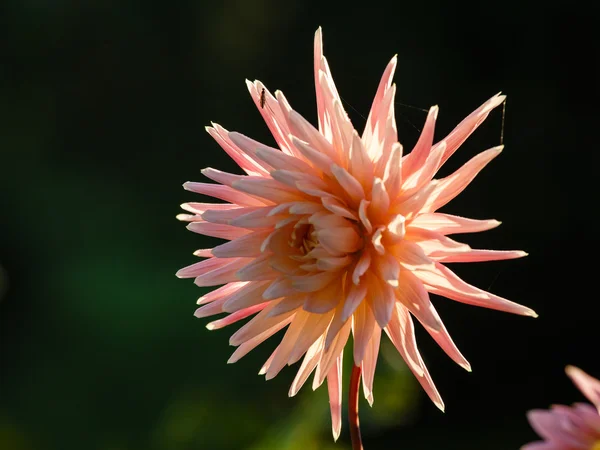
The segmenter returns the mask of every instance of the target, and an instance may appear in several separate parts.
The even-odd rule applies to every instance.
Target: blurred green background
[[[313,393],[308,385],[292,400],[286,395],[297,368],[288,368],[268,384],[256,374],[276,344],[276,336],[234,365],[225,364],[231,352],[227,339],[236,327],[210,332],[193,315],[196,300],[204,291],[174,276],[176,270],[195,261],[192,252],[215,243],[189,232],[175,218],[181,202],[198,200],[180,187],[187,180],[203,181],[199,169],[208,166],[235,172],[237,168],[203,130],[210,120],[268,143],[273,142],[249,97],[243,79],[261,79],[271,90],[282,89],[294,108],[315,122],[312,70],[312,36],[323,25],[325,52],[354,125],[361,130],[382,71],[392,55],[399,53],[397,118],[400,139],[407,150],[415,143],[426,114],[415,107],[441,106],[436,137],[441,138],[465,116],[500,89],[508,95],[504,134],[505,152],[445,211],[470,217],[502,219],[499,229],[463,238],[472,246],[529,251],[525,260],[452,267],[467,281],[534,308],[541,316],[535,320],[469,307],[439,298],[433,300],[458,345],[474,367],[471,375],[454,365],[421,329],[418,342],[448,409],[443,415],[430,403],[387,340],[383,347],[375,378],[375,408],[360,404],[366,449],[514,449],[535,438],[524,417],[528,409],[582,399],[563,374],[565,364],[575,364],[599,377],[598,324],[599,303],[593,281],[598,240],[594,218],[598,194],[592,169],[597,161],[598,71],[594,28],[597,11],[538,2],[337,2],[256,0],[216,2],[200,1],[147,1],[3,0],[0,9],[0,450],[36,450],[349,449],[347,424],[337,445],[332,442],[326,389]],[[444,169],[447,174],[478,152],[499,144],[502,114],[496,110]]]

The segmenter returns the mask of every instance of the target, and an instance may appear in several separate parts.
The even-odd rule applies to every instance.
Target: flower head
[[[592,377],[576,367],[568,366],[566,372],[573,382],[595,407],[584,403],[576,403],[571,407],[560,405],[555,405],[549,410],[533,410],[528,413],[528,420],[533,428],[545,441],[536,442],[523,446],[521,450],[600,450],[600,381]]]
[[[432,179],[442,165],[505,97],[496,94],[460,123],[444,140],[434,144],[433,139],[438,107],[431,107],[418,142],[407,156],[398,141],[394,113],[395,86],[391,82],[396,65],[396,56],[388,64],[375,96],[364,132],[359,136],[345,112],[322,51],[321,29],[317,30],[314,43],[314,70],[318,116],[318,130],[293,109],[279,90],[273,95],[258,81],[247,83],[251,96],[280,148],[273,148],[215,124],[206,130],[247,174],[235,175],[208,168],[202,174],[220,184],[186,183],[184,189],[221,199],[223,203],[187,203],[181,206],[190,213],[178,216],[194,232],[230,241],[211,249],[199,250],[194,254],[207,259],[180,270],[178,277],[193,278],[198,286],[224,285],[199,299],[198,318],[225,312],[229,314],[207,325],[209,329],[221,328],[252,315],[257,314],[231,336],[230,343],[238,347],[228,361],[235,362],[273,334],[287,326],[284,338],[259,372],[272,379],[285,366],[303,359],[288,395],[294,396],[314,370],[313,389],[327,380],[335,438],[339,435],[341,424],[341,375],[343,351],[351,332],[354,340],[353,363],[362,367],[364,395],[372,403],[372,386],[382,331],[386,333],[435,404],[443,410],[443,402],[417,349],[412,316],[417,319],[452,359],[467,370],[471,368],[453,342],[432,303],[429,292],[464,303],[535,317],[534,311],[467,284],[443,264],[451,262],[469,262],[510,259],[527,255],[521,251],[475,250],[446,236],[451,234],[484,231],[500,225],[497,220],[476,220],[435,212],[458,195],[487,163],[500,153],[501,146],[480,153],[454,173],[442,179]]]

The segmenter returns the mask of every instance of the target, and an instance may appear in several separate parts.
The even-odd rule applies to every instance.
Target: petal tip
[[[538,318],[539,317],[537,313],[533,310],[528,308],[523,314],[523,315],[534,318]]]

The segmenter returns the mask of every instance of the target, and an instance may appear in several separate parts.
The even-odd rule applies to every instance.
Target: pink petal
[[[276,203],[282,203],[300,200],[303,199],[297,191],[293,191],[288,187],[278,181],[268,178],[254,178],[246,177],[246,178],[233,182],[232,187],[240,191],[248,193]]]
[[[483,220],[470,219],[452,215],[439,213],[427,213],[416,216],[411,223],[411,227],[431,230],[445,235],[449,234],[464,233],[468,233],[484,231],[497,227],[501,222],[493,219]]]
[[[215,256],[220,258],[241,257],[253,257],[262,254],[261,245],[266,238],[271,234],[271,230],[260,230],[245,235],[213,248],[212,253]]]
[[[269,284],[268,280],[260,282],[244,282],[246,284],[229,295],[223,307],[223,311],[231,313],[235,311],[256,305],[264,302],[263,293]]]
[[[600,414],[600,380],[594,378],[575,366],[567,366],[566,371],[567,375],[571,378],[573,382],[578,388],[598,410]]]
[[[439,166],[439,164],[446,147],[445,141],[436,146],[435,150],[430,153],[423,165],[406,177],[406,178],[402,185],[402,196],[407,198],[414,194],[433,178]]]
[[[275,377],[288,362],[290,360],[290,356],[297,342],[305,327],[305,325],[309,317],[309,313],[299,310],[296,314],[293,320],[287,330],[279,345],[273,354],[273,358],[266,372],[266,379],[269,380]]]
[[[397,303],[390,320],[384,330],[411,370],[419,376],[423,376],[424,372],[420,364],[420,359],[415,338],[414,327],[408,311],[405,307]]]
[[[208,323],[206,326],[207,329],[212,330],[219,329],[229,325],[235,323],[256,313],[264,309],[270,302],[265,302],[260,304],[254,305],[244,309],[235,312],[230,314],[224,318]]]
[[[196,263],[189,266],[183,268],[178,271],[176,275],[179,278],[194,278],[214,270],[220,268],[227,266],[233,262],[243,262],[248,260],[241,260],[237,258],[230,258],[226,259],[216,258],[211,258]]]
[[[397,299],[427,328],[437,332],[442,328],[442,322],[431,302],[428,294],[420,280],[408,270],[403,270],[400,275],[399,286],[395,291]]]
[[[345,192],[353,202],[357,205],[359,204],[361,200],[365,198],[365,192],[363,187],[357,179],[352,176],[349,172],[342,168],[334,164],[331,169],[334,176],[338,183],[343,188]]]
[[[383,179],[385,186],[390,198],[394,200],[396,199],[400,192],[402,181],[402,153],[403,149],[401,144],[396,142],[392,146],[389,158],[385,167]]]
[[[257,156],[276,169],[284,169],[302,172],[312,172],[312,167],[302,160],[286,154],[279,150],[264,147],[257,150]]]
[[[384,182],[379,178],[375,178],[373,187],[371,195],[371,203],[368,209],[370,217],[372,215],[375,217],[382,217],[387,215],[389,211],[390,205],[390,198],[388,194]]]
[[[246,80],[247,87],[259,111],[281,150],[284,152],[293,156],[295,153],[291,146],[288,138],[289,134],[289,129],[278,102],[260,81],[251,82]],[[260,105],[260,98],[263,88],[265,92],[266,105],[263,109]]]
[[[352,331],[354,338],[354,365],[358,366],[362,363],[367,347],[376,328],[376,322],[370,307],[366,302],[362,302],[356,309],[353,315]]]
[[[320,386],[338,358],[341,357],[343,349],[347,342],[350,333],[351,327],[350,321],[346,321],[339,331],[335,336],[328,349],[324,351],[321,359],[317,367],[313,384],[313,390]]]
[[[240,268],[245,266],[251,258],[226,258],[225,261],[229,262],[222,266],[198,275],[197,275],[193,282],[199,287],[214,286],[236,281],[250,281],[248,280],[239,280],[237,276],[237,272]]]
[[[285,322],[290,317],[295,315],[294,311],[286,313],[273,317],[268,317],[269,313],[278,302],[270,302],[263,310],[238,330],[231,336],[229,341],[230,345],[237,346],[252,339],[276,325]]]
[[[425,163],[430,153],[433,142],[435,123],[438,115],[439,109],[436,105],[430,108],[425,124],[418,140],[414,148],[404,159],[402,163],[402,178],[404,179],[419,170]]]
[[[388,335],[429,397],[438,408],[444,411],[444,404],[418,351],[414,337],[415,335],[412,320],[406,309],[398,304],[389,325],[385,329]]]
[[[493,159],[500,154],[504,146],[498,146],[480,153],[473,158],[451,175],[445,178],[436,181],[435,187],[422,211],[426,212],[433,212],[445,205],[461,193],[482,169]]]
[[[323,334],[318,340],[313,343],[307,351],[305,356],[296,376],[293,381],[288,394],[291,397],[295,396],[317,365],[321,358],[325,339]]]
[[[374,278],[372,278],[368,284],[369,288],[367,296],[367,300],[370,304],[376,320],[380,327],[383,328],[387,325],[392,315],[396,299],[393,287]]]
[[[524,257],[528,255],[525,251],[506,251],[484,250],[470,250],[468,251],[460,251],[455,253],[451,252],[438,251],[430,255],[431,258],[437,261],[445,263],[456,262],[478,262],[502,260],[514,259]]]
[[[270,207],[266,207],[247,213],[231,220],[230,224],[235,227],[248,228],[267,228],[275,226],[284,216],[280,215],[273,215],[271,214],[274,208]]]
[[[217,184],[190,182],[186,182],[183,186],[186,190],[197,193],[217,198],[229,202],[244,206],[264,206],[267,202],[236,190],[231,187]]]
[[[200,215],[209,210],[218,211],[222,211],[236,209],[241,209],[238,205],[226,203],[225,204],[203,203],[193,202],[189,202],[180,205],[182,209],[191,212],[195,214]]]
[[[206,127],[206,131],[214,138],[230,157],[245,171],[250,175],[267,175],[268,173],[265,167],[250,154],[245,154],[236,147],[227,136],[228,131],[216,124],[213,124],[216,128]]]
[[[292,135],[292,143],[302,154],[306,158],[316,167],[326,174],[332,176],[331,167],[335,163],[331,158],[324,153],[320,152],[316,149],[307,143],[299,139]]]
[[[376,125],[381,114],[380,111],[383,100],[387,92],[391,87],[393,78],[397,63],[397,56],[395,55],[387,65],[381,80],[370,110],[362,140],[362,141],[367,149],[371,146],[375,132]]]
[[[289,324],[293,319],[294,315],[288,315],[285,319],[275,323],[275,324],[258,334],[242,343],[234,352],[228,360],[228,364],[235,363],[253,349],[277,332]]]
[[[280,273],[271,268],[270,263],[271,255],[267,254],[263,254],[262,256],[256,258],[237,271],[236,275],[240,281],[253,281],[272,280],[276,278]]]
[[[325,122],[325,108],[323,102],[323,97],[319,85],[319,73],[321,69],[321,63],[323,55],[322,31],[320,26],[315,33],[314,42],[314,81],[316,90],[317,112],[320,133],[324,134]]]
[[[201,305],[209,303],[221,298],[230,296],[234,293],[248,284],[248,282],[233,282],[225,285],[209,292],[205,295],[199,298],[197,302],[198,305]]]
[[[264,208],[254,207],[248,207],[246,208],[238,208],[226,210],[208,210],[202,213],[201,217],[204,221],[212,223],[225,224],[230,224],[232,220],[234,220],[240,217],[248,214],[254,212],[260,211],[266,214],[272,209],[269,207]]]
[[[218,224],[206,222],[194,222],[187,225],[187,229],[196,233],[212,237],[223,239],[232,240],[243,236],[250,233],[250,230],[245,229],[225,224]]]
[[[349,158],[348,167],[349,171],[367,190],[370,189],[374,173],[374,166],[363,143],[355,129],[352,136],[352,140],[349,152]]]
[[[451,156],[479,125],[486,119],[491,110],[503,103],[507,96],[497,94],[482,105],[476,110],[468,116],[458,125],[450,133],[447,137],[443,139],[447,144],[446,150],[440,166],[444,164],[447,159]]]
[[[463,281],[449,269],[441,264],[436,262],[434,267],[416,271],[414,273],[426,286],[428,291],[436,294],[441,295],[456,301],[464,303],[532,317],[537,317],[537,315],[533,310],[477,288]]]
[[[347,320],[354,312],[359,305],[364,300],[367,293],[367,287],[366,283],[362,283],[358,286],[352,283],[347,290],[348,294],[344,302],[343,303],[343,307],[341,317],[343,321]]]
[[[306,311],[318,314],[322,314],[333,310],[341,301],[341,279],[334,279],[333,281],[323,288],[315,291],[308,294],[304,303],[303,308]]]
[[[365,397],[371,406],[373,405],[373,386],[375,370],[376,367],[379,350],[381,334],[381,329],[377,326],[373,332],[365,353],[365,355],[362,361],[362,378],[363,392]]]
[[[234,181],[242,179],[246,176],[243,175],[233,174],[212,168],[205,168],[201,170],[202,174],[213,181],[224,185],[231,186]]]
[[[281,299],[271,310],[267,316],[272,317],[277,316],[289,312],[298,310],[300,312],[299,308],[304,304],[306,296],[305,294],[296,294],[298,295],[289,296]]]
[[[340,437],[342,422],[341,424],[342,416],[341,408],[342,398],[342,371],[343,351],[341,352],[334,365],[330,370],[327,376],[327,382],[332,424],[332,429],[334,441],[336,441]]]
[[[292,364],[298,361],[308,350],[311,346],[323,336],[332,320],[334,313],[333,311],[323,314],[315,314],[309,313],[308,318],[306,322],[304,331],[298,338],[294,348],[290,355],[289,364]]]
[[[318,131],[301,115],[293,110],[288,111],[288,120],[294,136],[301,141],[306,142],[310,147],[319,151],[325,155],[333,161],[337,158],[337,154],[331,143]]]
[[[580,437],[573,435],[565,430],[563,424],[561,415],[549,411],[541,410],[533,410],[528,412],[527,417],[533,429],[542,437],[558,445],[563,446],[560,448],[570,448],[586,450],[588,447],[584,439],[583,442]]]
[[[227,298],[220,298],[212,302],[204,305],[199,308],[197,308],[194,314],[195,317],[200,318],[207,317],[212,315],[219,314],[223,312],[222,307]]]

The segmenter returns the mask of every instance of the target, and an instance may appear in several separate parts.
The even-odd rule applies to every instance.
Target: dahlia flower
[[[184,189],[223,200],[219,203],[185,203],[181,207],[189,213],[178,216],[194,232],[230,241],[212,248],[199,250],[194,254],[205,259],[178,271],[180,278],[194,278],[198,287],[224,285],[199,299],[198,318],[227,312],[226,316],[207,324],[207,329],[218,329],[255,315],[231,336],[230,344],[237,347],[228,362],[234,363],[279,330],[288,327],[281,341],[259,372],[271,380],[286,366],[303,359],[288,394],[293,397],[314,371],[313,390],[327,380],[334,438],[339,437],[341,426],[341,384],[343,351],[352,332],[354,365],[362,370],[362,389],[369,403],[373,403],[373,381],[382,331],[388,336],[431,399],[442,411],[445,406],[416,347],[413,315],[457,364],[470,371],[470,365],[454,344],[431,301],[430,292],[467,304],[536,317],[532,310],[467,284],[446,267],[445,263],[502,260],[526,256],[522,251],[476,250],[446,235],[488,230],[501,224],[495,220],[477,220],[435,212],[457,196],[487,163],[500,153],[502,146],[483,151],[446,178],[434,179],[436,172],[505,97],[496,94],[466,118],[443,141],[433,143],[437,106],[430,108],[420,139],[407,155],[398,141],[394,113],[395,86],[391,83],[396,65],[396,56],[388,64],[378,88],[362,136],[357,133],[344,110],[322,50],[321,28],[317,30],[314,42],[314,73],[318,119],[318,129],[294,110],[279,90],[273,95],[258,81],[246,83],[253,99],[279,147],[273,148],[215,124],[206,130],[246,174],[239,175],[208,168],[201,173],[218,184],[186,182]]]
[[[533,429],[545,440],[524,445],[521,450],[600,450],[600,381],[592,377],[576,367],[568,366],[565,371],[578,388],[594,406],[584,403],[576,403],[571,407],[560,405],[555,405],[549,410],[533,410],[528,413],[528,419]]]

